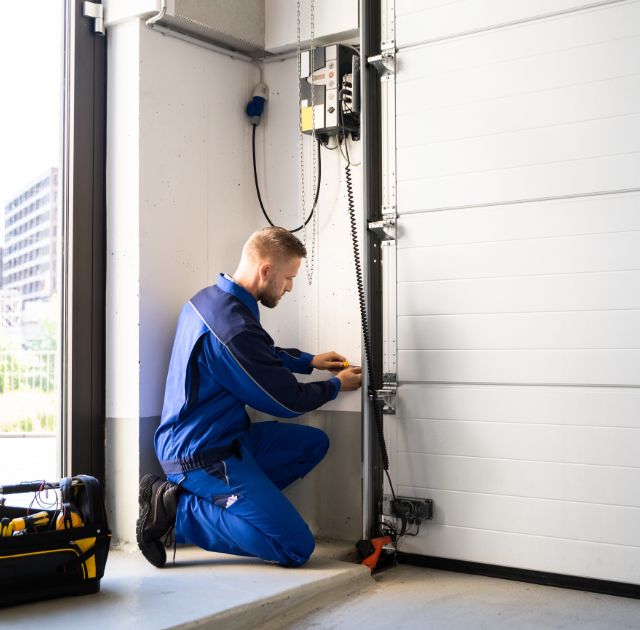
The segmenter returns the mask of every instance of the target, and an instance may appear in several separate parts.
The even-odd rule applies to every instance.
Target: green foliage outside
[[[21,433],[42,432],[56,432],[58,412],[58,396],[52,392],[46,393],[34,391],[15,391],[7,393],[0,394],[0,434],[8,432],[17,432]]]
[[[38,323],[38,336],[18,343],[15,336],[0,333],[0,434],[10,432],[28,433],[37,432],[51,433],[56,431],[59,413],[58,372],[56,313],[49,312]]]

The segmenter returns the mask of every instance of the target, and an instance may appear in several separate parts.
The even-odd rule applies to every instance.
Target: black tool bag
[[[111,533],[108,528],[102,488],[98,480],[91,476],[79,475],[71,478],[64,478],[59,483],[32,482],[0,487],[0,518],[4,525],[0,530],[4,535],[0,536],[0,606],[4,606],[55,597],[99,592],[109,550]],[[3,495],[34,492],[34,499],[43,497],[44,491],[59,488],[59,499],[45,510],[35,499],[31,508],[7,506],[11,498]],[[27,522],[38,512],[47,512],[47,524],[32,524],[16,533],[7,533],[14,524]],[[58,496],[53,491],[48,496]]]

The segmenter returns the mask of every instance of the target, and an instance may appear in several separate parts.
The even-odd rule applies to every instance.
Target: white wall
[[[343,41],[358,36],[359,18],[359,5],[358,0],[316,0],[314,4],[314,38],[325,43]],[[297,37],[297,6],[293,0],[265,0],[265,46],[267,51],[275,53],[295,49]],[[303,43],[309,41],[311,21],[311,0],[300,0],[300,21],[301,39]]]
[[[249,127],[243,110],[258,74],[255,66],[141,27],[140,171],[140,301],[141,417],[160,415],[166,371],[178,314],[183,303],[202,288],[215,282],[219,271],[233,272],[243,243],[256,226],[252,182],[249,178]]]
[[[110,526],[114,532],[135,532],[135,506],[137,490],[130,480],[138,478],[139,390],[139,306],[137,296],[139,292],[139,175],[139,28],[137,22],[129,22],[109,31],[107,90],[107,164],[106,169],[107,211],[106,354],[106,487]],[[127,509],[115,509],[116,506],[131,506]]]

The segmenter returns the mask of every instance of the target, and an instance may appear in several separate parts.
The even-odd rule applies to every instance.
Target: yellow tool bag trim
[[[0,606],[4,606],[62,596],[99,592],[100,580],[103,576],[109,549],[111,534],[108,527],[102,489],[95,478],[79,476],[51,484],[45,484],[47,489],[60,487],[61,500],[54,510],[28,509],[0,504],[0,518],[3,524],[0,539]],[[0,486],[0,494],[23,493],[25,488],[18,486]],[[43,482],[35,485],[37,493],[44,488]],[[24,484],[30,488],[34,485]]]

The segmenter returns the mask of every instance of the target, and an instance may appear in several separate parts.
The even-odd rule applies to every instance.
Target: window
[[[104,215],[105,39],[93,33],[93,21],[82,16],[82,0],[34,0],[30,3],[6,3],[0,25],[0,55],[14,62],[0,65],[0,79],[7,92],[20,93],[22,99],[0,99],[0,132],[5,150],[0,154],[0,207],[5,212],[0,223],[0,244],[4,252],[0,293],[0,458],[3,462],[3,483],[81,473],[104,477]]]

